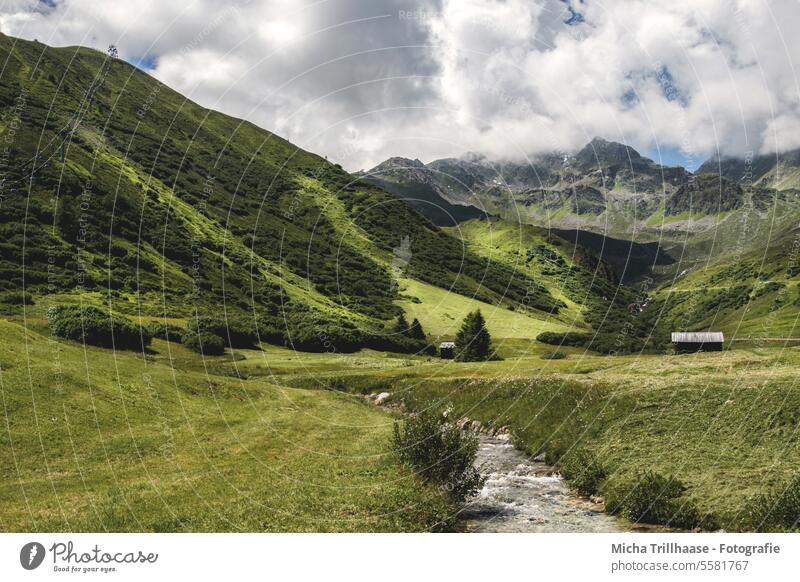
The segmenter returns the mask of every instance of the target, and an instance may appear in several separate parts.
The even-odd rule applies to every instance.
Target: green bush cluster
[[[202,316],[192,319],[191,325],[204,333],[219,336],[226,347],[235,348],[251,348],[258,345],[258,335],[255,324],[255,320],[251,317],[231,315],[226,317]]]
[[[797,475],[787,483],[773,491],[756,496],[748,501],[740,521],[740,529],[758,531],[797,531],[800,527],[800,475]]]
[[[102,347],[121,349],[143,350],[150,344],[152,337],[150,330],[142,326],[137,325],[127,318],[94,307],[71,305],[63,305],[49,308],[46,315],[53,335],[62,338]]]
[[[399,421],[394,422],[393,448],[400,460],[408,465],[425,480],[438,484],[456,501],[461,501],[478,492],[485,480],[474,466],[478,448],[477,435],[459,430],[455,425],[445,422],[441,416],[429,411],[425,411],[409,417],[402,425]]]
[[[567,357],[566,353],[558,351],[548,352],[542,354],[540,358],[547,360],[559,360],[564,359]]]
[[[283,345],[299,351],[316,352],[335,352],[346,353],[356,351],[362,347],[364,338],[362,333],[349,319],[301,305],[297,305],[290,310],[263,315],[258,321],[258,330],[261,340],[271,344]]]
[[[350,319],[331,313],[327,313],[302,305],[298,305],[282,313],[275,313],[261,316],[258,320],[258,334],[261,340],[267,343],[286,346],[299,351],[349,353],[364,348],[403,353],[433,353],[434,349],[427,343],[423,329],[417,319],[409,326],[402,314],[395,323],[387,329],[378,329],[374,331],[359,329]]]
[[[185,329],[184,327],[172,324],[161,322],[157,322],[150,325],[150,330],[152,337],[179,343],[182,343],[182,336]]]
[[[634,522],[661,524],[679,528],[690,529],[701,526],[712,527],[707,518],[703,520],[694,504],[683,496],[686,488],[681,481],[672,476],[666,477],[651,470],[639,475],[635,482],[610,491],[607,496],[607,509],[612,513],[617,513]]]
[[[605,468],[595,456],[584,452],[580,452],[561,459],[559,466],[562,474],[568,481],[570,487],[580,495],[587,497],[596,494],[599,490],[600,486],[607,476],[607,472]]]
[[[644,339],[637,333],[617,333],[613,334],[602,332],[595,333],[589,332],[543,332],[537,336],[536,340],[549,345],[573,347],[581,347],[604,354],[624,354],[641,350],[644,346]]]
[[[198,330],[190,327],[184,330],[181,336],[181,343],[186,347],[191,350],[206,356],[219,355],[223,355],[225,346],[222,337],[202,329]]]
[[[365,337],[364,346],[372,349],[402,353],[422,353],[430,355],[435,355],[435,347],[427,343],[425,331],[416,317],[410,325],[402,312],[385,334],[375,334]]]
[[[11,305],[33,305],[34,301],[33,296],[27,292],[11,291],[0,294],[0,303]]]

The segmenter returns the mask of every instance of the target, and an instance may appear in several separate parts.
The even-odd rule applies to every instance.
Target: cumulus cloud
[[[368,167],[394,154],[428,160],[475,150],[495,157],[520,158],[554,150],[575,150],[596,135],[628,143],[646,152],[658,147],[683,151],[686,165],[694,165],[709,155],[777,152],[800,146],[800,91],[796,67],[800,52],[800,37],[793,32],[800,22],[800,10],[795,0],[691,0],[618,2],[587,0],[372,0],[261,0],[114,3],[89,0],[10,0],[0,5],[0,30],[55,45],[84,44],[100,48],[117,43],[124,58],[151,66],[151,74],[204,105],[246,118],[354,170]]]

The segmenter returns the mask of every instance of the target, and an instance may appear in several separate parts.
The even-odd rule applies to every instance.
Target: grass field
[[[712,519],[713,526],[736,530],[752,496],[779,489],[800,472],[800,386],[800,347],[743,347],[715,354],[603,356],[573,348],[563,349],[565,359],[543,359],[553,348],[525,338],[495,338],[502,360],[482,363],[465,363],[363,350],[353,354],[308,354],[270,345],[203,359],[178,344],[156,340],[145,356],[50,340],[43,321],[0,322],[0,390],[7,424],[0,438],[4,479],[0,493],[0,528],[4,531],[56,530],[163,531],[413,531],[456,527],[449,502],[421,483],[388,452],[392,417],[362,400],[361,394],[387,391],[411,410],[452,408],[453,417],[470,417],[491,426],[510,426],[517,444],[533,455],[544,451],[551,463],[582,454],[599,460],[608,475],[598,491],[604,495],[630,487],[646,470],[675,476],[687,486],[684,497]]]
[[[525,338],[534,339],[542,331],[568,331],[571,325],[541,312],[529,313],[509,310],[504,304],[495,306],[411,279],[403,279],[400,284],[401,294],[406,297],[415,299],[403,299],[398,302],[405,311],[409,319],[418,318],[426,333],[445,339],[450,339],[455,336],[465,316],[471,311],[479,308],[487,319],[490,333],[499,338]]]
[[[767,491],[778,491],[800,472],[800,388],[796,381],[800,367],[800,347],[739,349],[717,353],[675,356],[595,356],[574,352],[562,360],[542,360],[537,354],[496,362],[469,364],[430,361],[410,366],[372,370],[330,371],[323,365],[306,371],[306,378],[295,377],[298,386],[326,385],[335,377],[339,385],[356,392],[391,391],[395,400],[414,410],[431,407],[440,410],[452,408],[454,417],[468,417],[492,426],[510,426],[519,445],[533,455],[544,451],[551,463],[580,453],[599,459],[608,475],[600,494],[627,488],[649,470],[679,478],[687,487],[685,499],[693,503],[719,527],[737,530],[752,497]]]
[[[392,417],[356,397],[331,391],[299,390],[272,384],[261,377],[247,382],[226,374],[230,355],[202,360],[179,345],[156,340],[147,357],[53,341],[18,324],[0,321],[0,386],[5,423],[0,435],[2,482],[0,486],[0,531],[400,531],[437,529],[453,508],[388,455]]]

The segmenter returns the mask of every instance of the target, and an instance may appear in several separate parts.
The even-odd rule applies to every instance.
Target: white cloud
[[[177,3],[149,0],[127,3],[66,0],[46,2],[14,0],[0,4],[0,28],[3,32],[57,45],[80,43],[102,48],[113,42],[128,59],[155,58],[155,76],[204,105],[247,118],[353,169],[368,167],[393,154],[428,159],[470,151],[517,157],[547,151],[578,148],[595,135],[628,142],[644,151],[654,146],[690,149],[698,158],[715,153],[768,152],[800,146],[800,87],[796,62],[800,56],[800,8],[795,0],[708,0],[572,2],[581,22],[562,0],[398,0],[258,1],[199,0]]]

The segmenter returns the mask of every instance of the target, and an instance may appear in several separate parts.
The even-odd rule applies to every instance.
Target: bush
[[[634,522],[661,524],[688,529],[698,527],[705,521],[708,527],[709,519],[702,520],[694,504],[684,498],[685,486],[675,477],[665,477],[650,470],[639,476],[636,482],[631,485],[612,492],[608,496],[607,507],[611,513],[617,513]]]
[[[185,328],[172,324],[160,322],[155,323],[150,325],[150,329],[152,337],[179,343],[182,343],[182,336]]]
[[[607,476],[607,472],[600,462],[592,455],[582,452],[570,456],[566,461],[562,460],[561,469],[564,476],[573,490],[581,496],[588,497],[597,493],[600,485]]]
[[[551,345],[578,347],[586,347],[591,343],[592,335],[587,333],[573,332],[557,333],[559,332],[542,332],[536,338],[537,341]]]
[[[553,352],[547,352],[541,355],[541,358],[547,360],[559,360],[567,358],[566,353],[558,351]]]
[[[622,354],[635,352],[643,349],[643,340],[634,334],[626,334],[602,332],[594,333],[572,332],[559,333],[555,332],[543,332],[536,337],[537,341],[551,345],[560,346],[581,347],[604,354]]]
[[[436,351],[435,346],[431,345],[426,341],[412,338],[405,335],[399,335],[390,332],[388,335],[384,333],[379,332],[375,334],[364,335],[362,342],[364,347],[375,350],[411,354],[418,354],[435,355]]]
[[[344,318],[305,306],[298,305],[285,312],[265,315],[259,318],[258,328],[262,341],[289,347],[299,351],[318,352],[337,352],[344,353],[357,351],[365,344],[363,335],[352,322]]]
[[[106,311],[93,307],[71,306],[56,306],[48,309],[46,314],[53,335],[62,338],[102,347],[121,349],[132,349],[141,350],[150,344],[152,336],[149,330],[135,324],[127,318],[111,314]]]
[[[399,422],[394,422],[393,447],[400,460],[408,465],[425,480],[442,485],[454,500],[461,501],[479,491],[485,480],[474,466],[478,445],[477,435],[459,430],[455,425],[444,422],[443,418],[431,412],[423,412],[409,417],[402,428]]]
[[[762,494],[748,500],[742,519],[740,529],[758,531],[790,531],[800,529],[800,475],[797,475],[787,484],[776,491]]]
[[[27,292],[22,292],[13,291],[0,294],[0,303],[11,305],[33,305],[34,301],[33,296]]]
[[[183,331],[181,338],[181,343],[189,349],[207,356],[220,355],[224,353],[225,344],[222,338],[205,330],[198,331],[194,329],[188,328]]]
[[[251,348],[258,344],[258,335],[256,331],[255,324],[252,318],[248,318],[243,316],[231,316],[226,318],[209,316],[201,316],[194,319],[190,324],[193,328],[195,326],[202,331],[217,336],[223,340],[225,346],[233,348]]]

